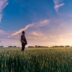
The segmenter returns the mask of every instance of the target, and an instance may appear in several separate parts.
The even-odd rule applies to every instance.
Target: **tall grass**
[[[21,51],[20,49],[16,49],[12,48],[14,49],[8,48],[6,49],[0,49],[0,72],[72,72],[72,49],[70,48],[60,48],[56,49],[58,48],[52,49],[54,48],[47,49],[43,49],[45,48],[41,49],[26,49],[25,52],[21,52]]]

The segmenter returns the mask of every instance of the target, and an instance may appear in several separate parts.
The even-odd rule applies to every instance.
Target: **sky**
[[[71,45],[72,47],[72,8],[71,10],[72,6],[72,0],[0,0],[0,45],[7,46],[21,46],[20,39],[21,33],[24,29],[26,33],[27,42],[28,40],[28,45],[40,45],[45,46],[62,45]]]

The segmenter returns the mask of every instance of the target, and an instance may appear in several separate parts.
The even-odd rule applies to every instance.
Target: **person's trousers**
[[[22,49],[20,50],[24,51],[25,47],[25,45],[26,44],[22,43]]]

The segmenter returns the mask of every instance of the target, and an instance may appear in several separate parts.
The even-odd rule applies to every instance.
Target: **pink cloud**
[[[20,47],[21,45],[19,39],[0,39],[0,45],[3,46],[16,46]]]
[[[43,26],[47,25],[49,22],[49,21],[50,20],[46,19],[42,21],[40,21],[40,25]]]
[[[0,35],[4,35],[9,34],[3,30],[0,29]]]
[[[39,37],[43,37],[44,38],[45,37],[44,33],[35,31],[34,30],[31,34],[32,36]]]

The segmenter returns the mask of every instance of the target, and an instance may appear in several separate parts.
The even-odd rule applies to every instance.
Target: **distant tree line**
[[[37,45],[33,46],[28,46],[28,48],[48,48],[48,46],[40,46]]]
[[[28,46],[28,48],[68,48],[72,47],[68,45],[64,46],[49,46],[51,47],[45,46],[40,46],[36,45],[34,46]]]
[[[47,46],[42,46],[36,45],[34,46],[28,46],[28,48],[71,48],[72,46],[67,45],[65,46],[49,46],[51,47]],[[8,46],[8,48],[19,48],[21,47],[13,46]],[[4,46],[0,46],[0,48],[6,48]]]
[[[18,46],[7,46],[10,48],[16,48]]]

